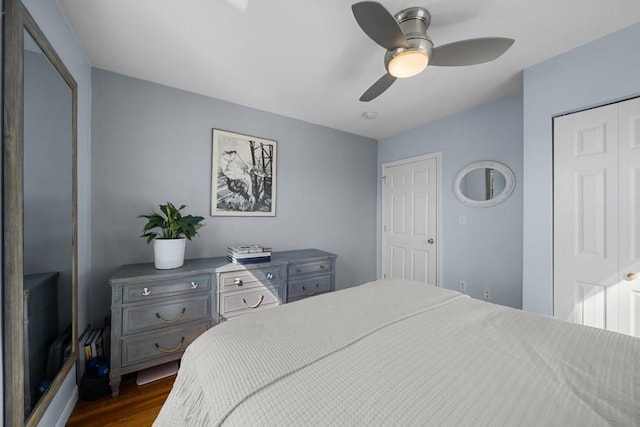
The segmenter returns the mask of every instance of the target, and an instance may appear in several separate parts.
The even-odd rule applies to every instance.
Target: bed
[[[640,426],[640,339],[578,325],[477,300],[456,292],[405,280],[381,280],[226,321],[203,334],[186,349],[176,381],[153,426],[330,426],[351,425],[516,426]]]

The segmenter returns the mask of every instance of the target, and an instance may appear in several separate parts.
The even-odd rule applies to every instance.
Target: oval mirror
[[[512,192],[515,186],[515,177],[510,168],[503,164],[495,161],[480,161],[471,164],[462,169],[456,176],[454,184],[454,193],[459,200],[466,205],[472,207],[489,207],[494,206],[506,200]]]

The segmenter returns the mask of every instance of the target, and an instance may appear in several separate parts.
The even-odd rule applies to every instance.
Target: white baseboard
[[[56,423],[56,427],[65,427],[67,422],[71,415],[75,406],[79,399],[79,393],[77,385],[73,392],[70,400],[68,401]]]
[[[38,424],[38,427],[49,427],[54,426],[64,427],[70,416],[78,400],[79,396],[78,387],[76,383],[76,369],[72,368],[48,407],[45,411],[41,419]]]

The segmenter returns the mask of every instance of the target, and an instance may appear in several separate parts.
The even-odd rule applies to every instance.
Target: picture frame
[[[276,185],[277,141],[216,129],[212,130],[211,216],[275,216],[276,208]]]

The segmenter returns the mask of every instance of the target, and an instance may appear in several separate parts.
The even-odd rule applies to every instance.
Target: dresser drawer
[[[283,280],[283,275],[280,266],[273,266],[264,268],[253,268],[245,270],[241,270],[230,272],[221,273],[219,277],[218,292],[224,292],[233,291],[256,287],[261,287],[269,285],[274,286]]]
[[[173,354],[182,354],[189,344],[208,329],[208,322],[199,322],[177,327],[160,330],[153,335],[147,334],[143,334],[136,336],[126,337],[122,339],[122,366],[126,366],[151,360]]]
[[[284,285],[280,285],[275,287],[271,286],[239,291],[223,293],[219,295],[219,314],[221,318],[228,318],[249,313],[254,311],[258,311],[276,306],[284,302]]]
[[[152,304],[136,304],[123,308],[123,329],[122,334],[127,335],[138,332],[179,325],[199,320],[209,319],[210,315],[210,303],[211,297],[206,294],[194,297],[175,300]]]
[[[288,265],[288,274],[289,278],[294,278],[300,276],[314,274],[318,274],[330,272],[331,265],[329,259],[324,259],[326,260],[321,260],[312,262],[292,264]]]
[[[146,300],[156,298],[183,294],[187,295],[197,292],[211,290],[211,275],[200,275],[198,276],[191,276],[180,278],[158,280],[151,282],[146,282],[136,283],[124,286],[123,293],[123,302],[130,302]]]
[[[289,282],[287,296],[288,302],[331,291],[331,275],[322,275],[305,279]]]

